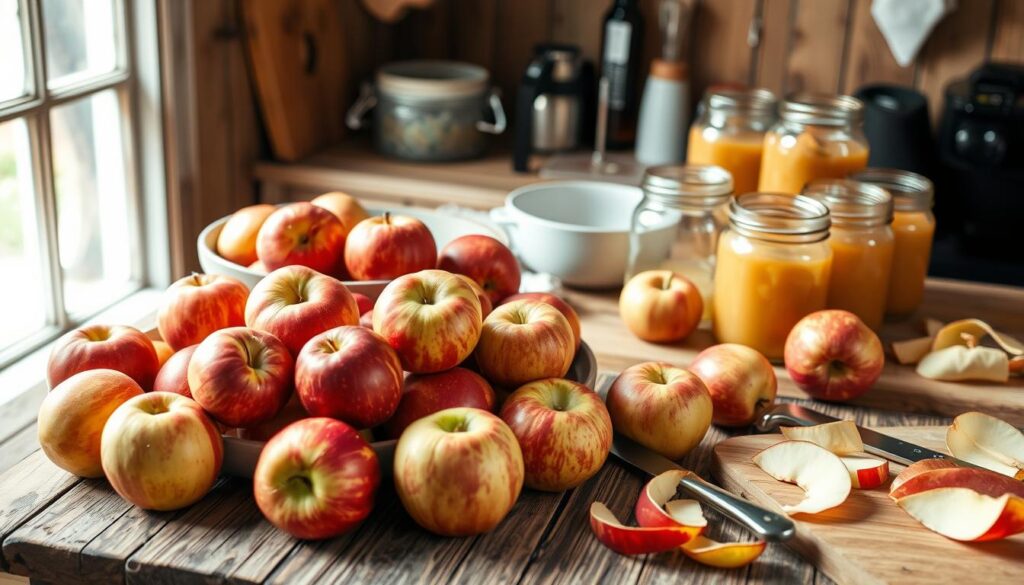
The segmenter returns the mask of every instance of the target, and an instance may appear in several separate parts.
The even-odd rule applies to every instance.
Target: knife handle
[[[697,497],[697,499],[710,505],[730,518],[742,524],[765,540],[774,541],[787,540],[795,534],[795,527],[792,521],[786,516],[772,512],[736,496],[702,479],[695,474],[689,473],[679,482],[682,487]]]

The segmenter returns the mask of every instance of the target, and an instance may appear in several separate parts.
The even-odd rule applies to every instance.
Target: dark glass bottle
[[[624,149],[632,147],[635,140],[639,94],[638,76],[641,68],[643,37],[643,18],[636,0],[613,0],[613,4],[605,16],[602,41],[602,75],[609,79],[609,94],[607,136],[606,146],[610,149]]]

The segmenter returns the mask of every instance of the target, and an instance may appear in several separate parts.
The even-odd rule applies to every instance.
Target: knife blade
[[[611,453],[624,462],[637,469],[653,476],[672,470],[680,470],[686,472],[679,484],[698,500],[709,505],[734,520],[742,524],[765,540],[778,541],[789,539],[795,534],[794,523],[786,516],[772,512],[736,496],[719,487],[704,480],[695,473],[680,466],[671,460],[617,433],[615,433],[611,449]]]
[[[857,425],[858,430],[867,452],[900,464],[907,465],[925,459],[945,459],[963,467],[978,467],[949,455],[927,448]],[[781,426],[811,426],[841,420],[799,405],[790,403],[782,403],[762,412],[754,426],[761,433],[773,432]]]

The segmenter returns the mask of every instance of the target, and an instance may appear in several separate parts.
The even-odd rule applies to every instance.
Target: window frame
[[[18,0],[27,84],[26,95],[0,103],[0,123],[22,118],[27,128],[32,165],[27,171],[31,173],[39,249],[45,288],[50,292],[47,304],[47,324],[43,329],[0,351],[0,376],[7,368],[68,330],[107,310],[146,287],[165,287],[170,281],[170,244],[167,213],[167,187],[164,163],[164,137],[161,62],[159,40],[159,0],[114,0],[116,48],[114,70],[63,83],[51,90],[47,85],[46,43],[42,0]],[[120,106],[127,204],[129,212],[129,241],[133,251],[130,282],[111,295],[110,301],[89,314],[68,314],[64,297],[64,280],[58,253],[57,215],[49,115],[54,107],[91,97],[106,90],[114,91]]]

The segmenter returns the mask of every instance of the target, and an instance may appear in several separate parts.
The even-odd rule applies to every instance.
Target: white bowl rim
[[[630,228],[616,229],[574,224],[556,221],[530,214],[515,205],[515,200],[526,194],[536,191],[540,188],[568,187],[594,189],[608,191],[627,191],[642,194],[641,188],[636,186],[597,181],[579,180],[570,180],[568,181],[547,181],[528,184],[514,190],[506,197],[505,206],[513,215],[525,218],[532,222],[549,227],[571,232],[598,234],[622,234],[630,232]]]

